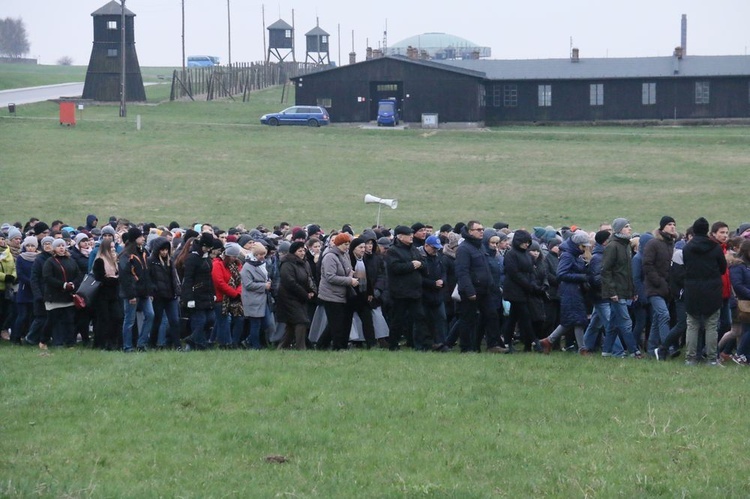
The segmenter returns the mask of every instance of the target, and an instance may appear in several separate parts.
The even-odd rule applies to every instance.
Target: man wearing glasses
[[[460,331],[460,348],[462,352],[481,351],[477,333],[477,311],[479,315],[481,324],[486,336],[487,351],[493,353],[503,353],[507,350],[500,345],[499,321],[496,309],[492,302],[491,287],[499,284],[494,282],[487,257],[482,248],[484,228],[479,221],[469,221],[462,231],[464,241],[459,246],[456,253],[455,269],[460,299],[460,319],[462,323]]]

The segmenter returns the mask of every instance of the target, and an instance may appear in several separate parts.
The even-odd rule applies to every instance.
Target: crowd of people
[[[318,225],[245,228],[241,225],[224,230],[207,222],[190,226],[138,224],[114,217],[101,226],[96,215],[89,215],[84,225],[74,227],[57,220],[49,224],[32,217],[27,223],[0,226],[0,338],[11,343],[42,348],[87,345],[97,349],[123,351],[287,348],[329,350],[371,348],[500,353],[565,351],[587,356],[669,359],[683,357],[687,365],[734,363],[746,365],[750,356],[750,222],[731,230],[726,223],[697,219],[681,234],[673,217],[663,216],[654,230],[637,234],[624,217],[589,232],[577,227],[514,229],[499,221],[490,228],[475,220],[435,228],[422,223],[355,230],[349,225],[325,233]]]

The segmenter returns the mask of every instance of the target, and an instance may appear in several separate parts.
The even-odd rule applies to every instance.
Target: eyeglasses
[[[486,229],[482,228],[472,228],[474,229],[470,229],[470,231],[475,231],[482,232]]]

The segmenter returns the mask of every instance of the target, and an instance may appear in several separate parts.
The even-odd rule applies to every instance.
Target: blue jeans
[[[214,334],[216,342],[220,345],[228,345],[232,343],[232,337],[230,330],[230,326],[232,318],[231,316],[222,314],[222,302],[217,302],[214,306],[215,323],[214,328]]]
[[[634,353],[638,352],[638,347],[633,336],[632,327],[632,322],[628,308],[632,301],[619,299],[617,302],[609,301],[610,311],[610,322],[606,332],[602,349],[603,353],[612,353],[613,347],[616,337],[620,336],[623,340],[627,349],[630,353]]]
[[[737,350],[737,354],[745,355],[746,357],[750,357],[750,323],[742,323],[742,332]]]
[[[155,316],[152,333],[151,332],[152,343],[155,339],[158,346],[166,346],[168,343],[175,347],[181,346],[180,337],[180,327],[179,304],[177,299],[154,298],[153,305]],[[168,333],[165,338],[162,338],[162,328],[165,324],[164,317],[166,317],[168,326]]]
[[[132,305],[127,299],[123,300],[124,314],[124,319],[122,332],[123,342],[123,349],[126,351],[132,350],[132,335],[133,327],[136,321],[136,315],[137,311],[141,311],[144,316],[144,320],[143,325],[139,332],[137,340],[137,347],[141,347],[146,348],[148,345],[150,333],[152,329],[154,318],[154,312],[151,297],[137,298],[136,303]]]
[[[264,317],[246,317],[249,322],[249,334],[246,342],[249,348],[256,350],[258,350],[261,348],[260,337],[260,331],[264,321]]]
[[[662,296],[650,296],[649,301],[651,308],[651,327],[646,350],[650,353],[666,343],[670,330],[669,324],[670,320],[670,316],[667,302]]]
[[[585,332],[583,341],[585,348],[589,351],[593,351],[596,346],[597,339],[602,328],[606,332],[609,326],[610,320],[610,307],[609,302],[602,302],[600,303],[595,303],[593,312],[588,327]],[[619,336],[615,338],[612,348],[612,355],[619,356],[624,355],[624,349]]]
[[[447,327],[445,307],[443,301],[436,305],[423,305],[425,313],[425,317],[427,332],[427,339],[428,344],[431,340],[432,345],[442,345],[446,343]]]
[[[207,346],[207,338],[205,332],[206,328],[211,326],[214,321],[214,313],[212,309],[189,309],[191,329],[191,334],[188,338],[188,344],[189,344],[199,350],[205,349]]]

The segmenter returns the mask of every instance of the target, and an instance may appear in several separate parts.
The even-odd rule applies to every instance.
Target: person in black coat
[[[721,308],[723,304],[723,284],[722,277],[727,269],[727,262],[720,245],[708,237],[709,225],[707,220],[702,217],[693,223],[694,237],[684,246],[683,255],[685,270],[685,302],[687,315],[686,352],[686,364],[695,365],[698,360],[698,337],[701,326],[705,332],[706,359],[712,365],[717,365],[717,327]]]
[[[306,255],[307,250],[304,243],[297,241],[291,244],[289,253],[281,257],[280,270],[280,283],[276,306],[276,311],[278,323],[285,324],[286,328],[284,335],[279,345],[279,349],[291,348],[293,344],[297,350],[305,350],[307,330],[310,323],[310,318],[308,312],[308,303],[312,301],[316,294],[316,287]]]
[[[71,259],[65,241],[57,238],[53,243],[53,254],[44,264],[43,271],[44,293],[44,300],[47,311],[47,317],[43,333],[42,343],[46,343],[51,332],[54,346],[75,346],[76,340],[73,320],[74,314],[73,295],[82,278],[77,264]]]
[[[181,299],[182,305],[188,310],[191,326],[191,335],[185,340],[190,349],[204,350],[207,346],[206,330],[212,326],[214,319],[214,298],[215,294],[212,276],[212,261],[210,255],[213,244],[213,235],[205,233],[194,241],[190,253],[185,260]]]
[[[95,279],[101,283],[94,304],[95,312],[93,348],[109,350],[117,350],[122,347],[122,336],[123,302],[119,294],[119,270],[115,243],[113,238],[102,238],[97,255],[93,262],[92,270]]]
[[[392,302],[389,341],[389,348],[397,351],[402,336],[413,339],[413,349],[418,350],[426,350],[431,348],[431,341],[427,342],[422,299],[422,277],[426,275],[426,270],[422,258],[417,249],[412,246],[413,236],[412,229],[407,226],[399,225],[394,230],[396,239],[386,254],[386,268],[390,295]]]
[[[532,294],[544,292],[534,283],[533,274],[533,265],[527,251],[532,241],[531,234],[524,230],[517,230],[514,234],[510,250],[506,253],[504,258],[505,274],[504,299],[510,302],[510,313],[505,322],[503,331],[506,344],[512,345],[516,324],[519,327],[525,351],[531,351],[532,347],[536,350],[541,352],[541,346],[533,331],[529,302]]]
[[[33,314],[34,318],[25,339],[26,344],[37,345],[41,348],[46,350],[46,339],[42,342],[42,336],[47,318],[47,312],[44,302],[44,290],[43,269],[46,262],[52,255],[52,245],[55,239],[49,236],[46,236],[40,241],[41,251],[35,260],[32,266],[30,282],[33,298]]]
[[[169,325],[167,336],[170,346],[177,350],[181,350],[180,333],[179,298],[181,291],[181,286],[171,254],[171,244],[165,237],[157,237],[151,244],[152,252],[149,258],[149,272],[153,287],[153,298],[154,322],[150,333],[149,346],[156,346],[158,342],[159,330],[165,314]]]
[[[120,298],[123,299],[124,315],[122,334],[123,338],[123,351],[128,352],[133,351],[133,331],[136,321],[136,312],[141,311],[144,317],[144,321],[138,335],[135,347],[140,351],[146,351],[154,318],[154,314],[151,297],[152,289],[146,254],[143,248],[144,238],[141,230],[132,226],[127,233],[127,242],[123,251],[119,256],[118,266],[119,270],[119,288]]]

